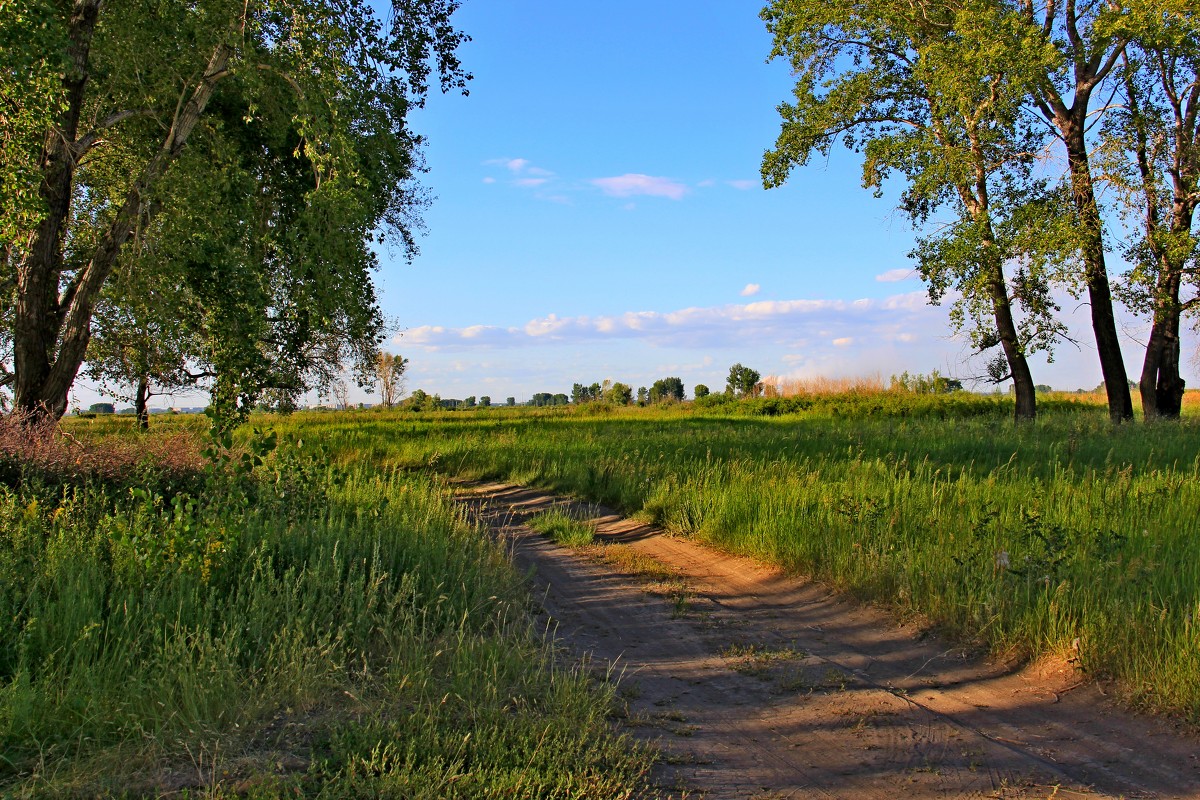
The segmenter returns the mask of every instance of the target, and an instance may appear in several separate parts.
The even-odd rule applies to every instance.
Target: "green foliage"
[[[694,388],[694,398],[698,400],[708,396],[710,394],[710,390],[708,386],[704,384],[697,384]]]
[[[655,381],[649,390],[647,398],[649,403],[680,402],[685,398],[685,391],[681,379],[677,377],[669,377]]]
[[[621,382],[615,382],[610,387],[605,399],[617,406],[626,406],[631,404],[633,400],[633,391],[630,386]]]
[[[740,398],[757,396],[761,390],[759,383],[760,374],[754,370],[737,363],[730,368],[725,391],[727,395]]]
[[[570,402],[566,394],[534,393],[529,405],[537,407],[566,405]]]
[[[899,175],[905,182],[899,205],[915,225],[935,227],[910,253],[927,283],[931,302],[940,303],[949,291],[957,295],[949,314],[955,330],[966,331],[978,353],[1003,346],[992,362],[996,381],[1019,375],[1018,387],[1029,388],[1027,354],[1049,350],[1065,331],[1050,293],[1050,281],[1070,275],[1079,243],[1074,236],[1068,197],[1036,175],[1036,157],[1049,133],[1023,110],[1061,63],[1060,53],[1012,5],[988,0],[965,0],[935,4],[790,2],[772,1],[761,14],[774,38],[772,57],[787,58],[797,77],[793,101],[780,106],[782,127],[774,149],[764,155],[762,171],[765,186],[781,185],[795,166],[806,164],[814,153],[826,155],[839,143],[862,155],[863,185],[881,195],[885,180]],[[1032,393],[1017,408],[1022,417],[1034,415]],[[1017,266],[1013,277],[1005,277],[1005,264]],[[949,208],[949,222],[936,215]]]
[[[364,384],[370,383],[383,326],[371,280],[375,245],[389,241],[411,257],[427,196],[413,180],[422,170],[419,137],[408,128],[409,111],[422,105],[432,83],[445,90],[466,88],[456,49],[465,38],[450,22],[455,0],[398,1],[385,11],[361,0],[341,3],[207,0],[189,4],[143,0],[115,4],[84,0],[77,3],[5,3],[0,19],[0,96],[6,112],[0,166],[0,248],[5,262],[0,338],[14,350],[16,401],[23,408],[62,414],[71,381],[85,356],[94,309],[99,307],[96,370],[111,379],[125,340],[140,327],[153,337],[135,345],[162,381],[194,364],[212,385],[214,405],[227,415],[246,410],[265,389],[293,398],[311,386],[325,390],[347,364]]]
[[[894,391],[898,390],[922,394],[936,394],[963,391],[962,381],[941,375],[939,371],[935,370],[928,375],[917,374],[911,375],[906,371],[899,376],[893,375],[890,380],[890,388]]]

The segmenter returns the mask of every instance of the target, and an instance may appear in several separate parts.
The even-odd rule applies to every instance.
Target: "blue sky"
[[[568,392],[572,384],[613,379],[638,387],[668,375],[722,389],[730,365],[740,361],[767,376],[844,377],[932,371],[968,378],[985,372],[965,341],[951,336],[945,308],[931,307],[907,257],[916,235],[895,208],[896,193],[877,199],[861,187],[857,157],[843,150],[794,173],[787,186],[767,191],[760,186],[759,161],[778,133],[777,105],[790,95],[788,66],[765,61],[771,45],[755,3],[610,0],[606,3],[465,0],[456,23],[473,38],[460,55],[474,76],[469,97],[436,95],[413,119],[414,128],[427,137],[425,182],[434,197],[419,258],[411,265],[384,252],[378,279],[384,313],[398,322],[401,334],[384,347],[411,359],[406,387],[458,398],[470,395],[527,400],[535,391]],[[1055,365],[1034,364],[1036,382],[1072,389],[1101,381],[1084,305],[1065,298],[1079,346],[1061,345]],[[1143,326],[1126,319],[1125,353],[1132,376],[1139,372]]]
[[[411,359],[407,386],[447,397],[529,395],[609,378],[640,386],[669,375],[722,388],[730,364],[741,361],[765,375],[847,377],[938,370],[968,378],[984,371],[963,340],[950,336],[945,309],[929,306],[907,256],[916,234],[894,209],[895,193],[878,200],[861,187],[855,154],[841,151],[795,172],[786,187],[765,191],[759,177],[759,162],[778,132],[777,104],[788,97],[791,84],[786,63],[765,61],[771,45],[754,3],[614,2],[603,4],[467,0],[458,14],[459,26],[474,38],[461,55],[475,76],[469,97],[436,96],[414,122],[428,138],[428,184],[437,198],[426,217],[430,229],[414,265],[386,260],[379,278],[386,312],[400,322],[403,333],[387,347]],[[1061,345],[1055,365],[1036,364],[1035,380],[1064,389],[1100,382],[1084,306],[1065,297],[1080,346]],[[1127,319],[1126,355],[1133,375],[1140,362],[1140,327]]]

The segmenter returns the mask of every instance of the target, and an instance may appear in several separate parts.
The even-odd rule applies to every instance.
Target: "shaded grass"
[[[1049,653],[1075,658],[1091,674],[1113,676],[1133,702],[1200,720],[1200,460],[1200,423],[1193,417],[1174,424],[1110,426],[1102,408],[1071,399],[1042,403],[1043,415],[1032,425],[1013,426],[1005,399],[915,397],[907,414],[901,397],[829,398],[802,414],[759,416],[755,405],[617,410],[567,409],[550,412],[407,415],[366,414],[294,419],[297,428],[328,438],[342,458],[369,456],[387,463],[544,486],[636,512],[673,531],[823,578],[860,596],[885,600],[901,614],[923,614],[957,637],[978,641],[998,651],[1031,657]],[[890,404],[878,413],[847,417],[840,410],[875,402]]]

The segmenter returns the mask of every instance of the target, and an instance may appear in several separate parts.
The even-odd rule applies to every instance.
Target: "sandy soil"
[[[664,797],[745,798],[1107,797],[1200,798],[1200,739],[1162,720],[1132,715],[1113,706],[1097,683],[1083,683],[1069,664],[1048,662],[1015,668],[974,656],[874,609],[839,597],[814,582],[677,538],[602,509],[504,483],[458,486],[457,496],[512,546],[515,562],[531,571],[544,616],[564,646],[616,678],[629,709],[624,722],[636,736],[657,743],[664,755],[654,775]],[[601,540],[622,545],[611,552],[640,557],[644,567],[617,565],[555,545],[524,527],[524,520],[557,506],[594,519]],[[660,573],[648,583],[644,563]]]

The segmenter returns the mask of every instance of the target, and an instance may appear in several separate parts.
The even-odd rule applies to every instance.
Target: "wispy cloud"
[[[896,268],[875,276],[876,282],[897,282],[917,278],[917,273],[912,268]]]
[[[758,294],[761,288],[760,284],[753,283],[749,283],[741,290],[740,295],[744,297],[749,297]]]
[[[616,197],[627,197],[641,195],[663,197],[675,200],[681,200],[688,191],[688,186],[668,178],[651,176],[638,173],[628,173],[624,175],[592,179],[591,183],[599,188],[606,194]]]
[[[484,163],[488,165],[493,165],[502,166],[514,173],[519,173],[528,166],[530,162],[526,159],[522,158],[499,158],[495,159],[490,159]]]
[[[727,185],[733,188],[744,191],[755,188],[760,185],[759,182],[752,180],[741,179],[725,181]]]

